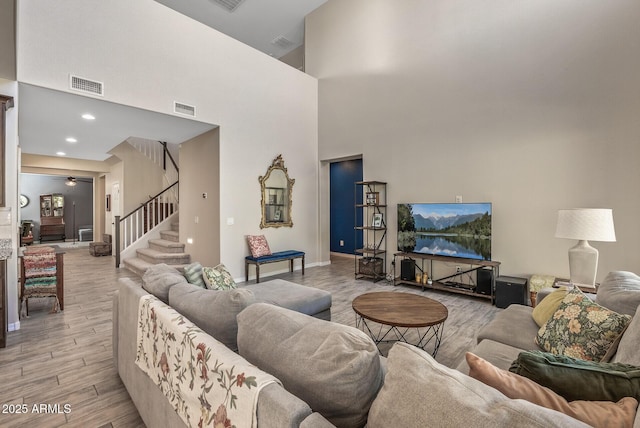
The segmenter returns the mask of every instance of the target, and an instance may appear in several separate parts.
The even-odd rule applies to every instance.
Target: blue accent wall
[[[354,208],[356,199],[362,202],[362,186],[358,186],[359,195],[355,195],[355,182],[363,180],[363,166],[362,159],[330,163],[330,251],[342,253],[353,254],[356,248],[362,248],[362,231],[357,231],[357,236],[354,232],[355,223],[355,215]],[[341,239],[345,245],[340,245]]]

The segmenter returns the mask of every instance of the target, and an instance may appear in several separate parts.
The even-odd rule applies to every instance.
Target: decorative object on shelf
[[[369,205],[378,205],[379,203],[379,196],[380,198],[379,192],[367,192],[366,195],[366,204]]]
[[[20,208],[22,208],[26,207],[29,203],[29,199],[26,195],[22,194],[21,194],[19,198],[20,206]]]
[[[272,162],[265,175],[258,178],[261,185],[261,219],[260,228],[273,227],[292,227],[293,223],[291,214],[292,210],[292,189],[296,179],[289,178],[282,155],[278,155]]]
[[[595,288],[595,282],[598,260],[598,250],[589,245],[588,240],[594,241],[615,242],[616,240],[612,211],[611,209],[591,209],[580,208],[576,209],[562,209],[558,211],[558,218],[555,238],[577,239],[579,242],[569,250],[569,259],[570,281],[575,284],[591,286]]]
[[[376,228],[383,227],[383,214],[381,213],[374,213],[372,219],[372,227],[378,227]]]

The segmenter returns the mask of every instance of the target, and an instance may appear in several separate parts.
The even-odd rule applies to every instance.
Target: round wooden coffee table
[[[434,349],[431,355],[435,357],[441,343],[445,320],[448,316],[448,309],[438,301],[420,295],[398,292],[372,292],[360,295],[353,300],[352,307],[356,314],[356,326],[369,334],[377,345],[383,342],[403,341],[424,349],[427,344],[434,340]],[[418,334],[418,341],[413,343],[407,340],[407,333],[411,329],[416,329]],[[367,322],[371,321],[381,324],[380,329]]]

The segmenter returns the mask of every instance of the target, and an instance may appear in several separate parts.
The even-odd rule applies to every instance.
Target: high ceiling
[[[98,99],[51,90],[20,83],[19,134],[22,153],[54,156],[63,151],[68,158],[95,160],[106,160],[109,156],[108,151],[130,137],[180,143],[215,127],[216,126],[172,115],[167,115],[111,103]],[[327,0],[155,0],[160,3],[216,29],[246,44],[277,58],[302,45],[304,33],[304,17]],[[232,12],[225,9],[219,2],[227,4],[239,3]],[[97,118],[88,122],[80,117],[89,112]],[[71,136],[78,141],[70,143],[65,140]]]
[[[173,0],[156,0],[156,1],[261,51],[278,58],[284,55],[303,44],[304,40],[304,17],[328,0]],[[221,4],[231,7],[237,4],[236,8],[231,12]]]

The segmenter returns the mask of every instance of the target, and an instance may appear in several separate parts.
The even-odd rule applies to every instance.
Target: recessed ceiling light
[[[55,155],[62,156],[66,156],[66,153],[61,151],[59,151],[55,153],[57,154]]]
[[[67,142],[72,143],[76,143],[77,141],[77,139],[73,137],[67,137],[66,140]]]
[[[93,114],[86,113],[81,116],[81,117],[86,120],[95,120],[95,116],[91,115]]]

